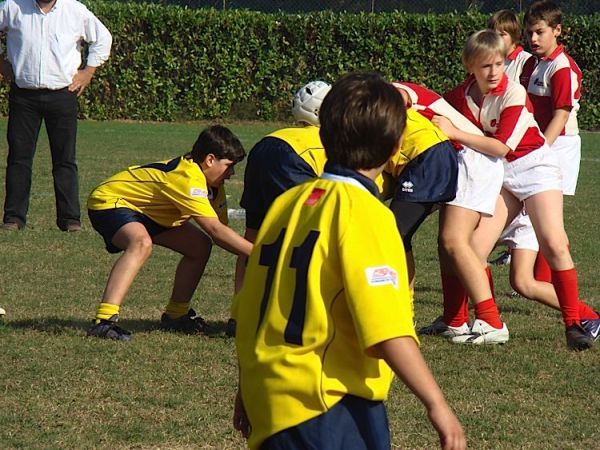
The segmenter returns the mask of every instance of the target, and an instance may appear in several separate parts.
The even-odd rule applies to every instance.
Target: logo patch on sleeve
[[[208,191],[202,188],[195,187],[191,187],[193,188],[190,188],[190,195],[191,197],[195,197],[208,198]]]
[[[371,286],[376,286],[392,284],[396,289],[398,286],[398,272],[389,266],[385,265],[386,266],[369,267],[365,269],[368,283]]]
[[[305,205],[309,206],[313,206],[314,205],[318,202],[325,192],[325,190],[320,188],[314,188],[313,190],[305,202]]]

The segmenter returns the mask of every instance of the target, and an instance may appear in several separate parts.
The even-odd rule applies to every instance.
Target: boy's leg
[[[552,270],[552,282],[557,295],[566,329],[567,346],[571,349],[578,351],[585,350],[591,347],[594,341],[593,337],[589,336],[581,326],[577,273],[569,251],[568,240],[564,227],[563,216],[563,196],[560,190],[551,190],[538,193],[525,200],[526,205],[539,241],[540,248]]]
[[[182,303],[189,303],[193,295],[202,276],[211,253],[212,245],[210,238],[206,235],[197,227],[188,222],[182,225],[159,234],[153,238],[153,242],[158,245],[165,247],[180,253],[182,257],[177,267],[171,297],[172,301]]]
[[[88,331],[88,336],[92,336],[120,340],[130,340],[130,333],[115,325],[120,312],[120,307],[135,277],[152,252],[152,241],[144,225],[138,222],[129,222],[122,226],[114,235],[111,241],[113,246],[124,251],[114,264],[112,268],[103,294],[103,298],[97,310],[95,323]]]
[[[537,280],[534,276],[534,267],[537,259],[538,251],[516,248],[511,250],[512,256],[510,271],[510,283],[514,290],[524,297],[535,301],[555,309],[560,310],[560,306],[553,285],[550,283]]]
[[[155,244],[165,247],[180,253],[182,257],[176,269],[171,297],[161,318],[161,330],[183,332],[188,334],[205,333],[213,331],[200,316],[196,316],[196,312],[190,308],[191,300],[206,267],[212,248],[212,242],[208,236],[189,221],[180,226],[154,236],[153,240]]]
[[[391,210],[394,214],[396,221],[397,227],[402,238],[406,255],[410,289],[414,291],[415,271],[415,265],[414,256],[412,250],[412,238],[414,234],[424,221],[434,210],[435,203],[418,203],[393,199],[390,205]]]
[[[122,226],[115,234],[112,240],[113,245],[124,250],[123,254],[118,258],[113,267],[109,276],[103,296],[103,303],[117,305],[121,305],[134,279],[143,265],[150,256],[152,252],[152,240],[143,224],[136,222],[131,222]]]

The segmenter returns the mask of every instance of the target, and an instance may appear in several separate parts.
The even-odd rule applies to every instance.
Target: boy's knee
[[[126,252],[134,252],[138,254],[143,258],[147,258],[151,255],[153,246],[152,238],[148,235],[144,236],[140,236],[133,239],[127,247]]]

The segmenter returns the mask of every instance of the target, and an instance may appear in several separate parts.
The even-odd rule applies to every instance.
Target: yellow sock
[[[177,319],[185,315],[188,311],[190,307],[190,302],[177,302],[170,300],[165,309],[165,312],[169,318],[173,319]]]
[[[114,315],[118,315],[121,306],[107,303],[100,303],[97,310],[95,322],[99,324],[100,320],[108,320]]]

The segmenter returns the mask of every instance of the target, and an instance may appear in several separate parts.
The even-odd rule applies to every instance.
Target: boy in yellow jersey
[[[227,212],[223,184],[234,172],[234,165],[245,157],[245,152],[238,138],[226,127],[215,125],[207,128],[201,132],[190,153],[170,160],[130,167],[106,180],[93,190],[87,202],[89,216],[93,227],[103,238],[109,253],[124,252],[114,264],[93,324],[88,331],[89,336],[120,340],[130,340],[130,333],[116,325],[122,302],[140,268],[151,255],[153,243],[181,253],[182,257],[177,267],[171,297],[160,322],[160,329],[190,333],[207,332],[207,325],[190,307],[191,298],[198,284],[210,255],[212,241],[235,254],[249,255],[253,245],[227,226]]]
[[[242,288],[235,298],[231,313],[238,323],[236,345],[240,369],[239,390],[234,411],[234,426],[248,437],[250,449],[390,449],[390,439],[384,402],[395,372],[423,403],[445,449],[462,449],[466,445],[461,425],[450,409],[420,353],[415,331],[402,242],[397,231],[393,214],[377,198],[378,190],[374,181],[393,152],[398,150],[406,120],[405,106],[398,90],[374,73],[349,74],[336,82],[322,104],[320,134],[328,159],[322,176],[288,190],[275,200],[259,231]]]

